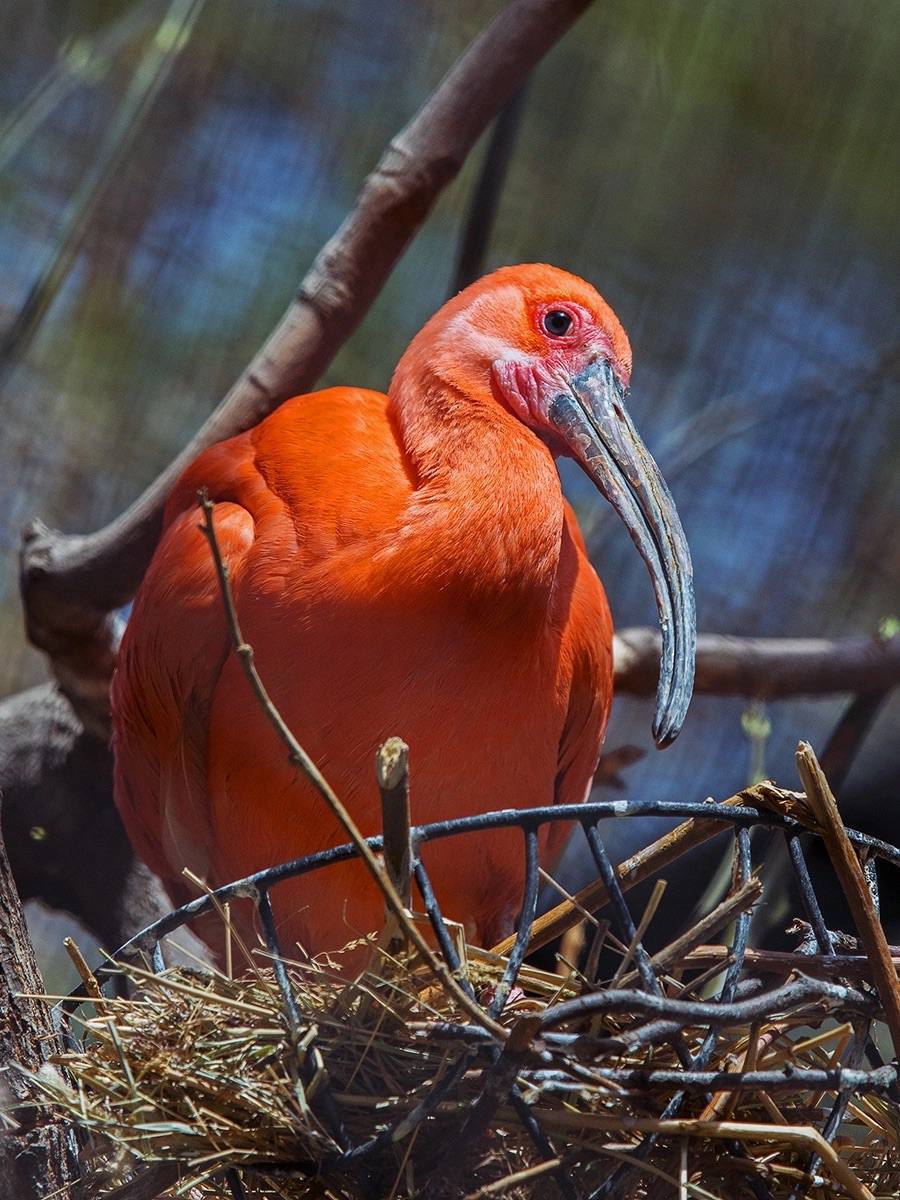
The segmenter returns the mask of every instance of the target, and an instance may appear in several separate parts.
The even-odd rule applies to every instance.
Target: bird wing
[[[121,648],[113,688],[116,800],[134,846],[148,864],[164,881],[175,900],[187,899],[177,871],[174,875],[170,863],[177,862],[205,878],[209,872],[204,849],[210,842],[203,783],[205,779],[205,733],[212,691],[230,648],[229,634],[208,545],[198,527],[199,509],[179,513],[169,522],[135,604]],[[232,502],[220,502],[215,507],[215,531],[224,561],[235,578],[253,542],[253,518],[245,508]]]
[[[292,399],[250,432],[211,447],[195,460],[175,485],[167,505],[162,538],[138,594],[123,641],[112,690],[116,800],[135,847],[178,900],[187,898],[179,870],[186,865],[203,878],[215,875],[208,781],[208,737],[210,710],[232,643],[210,547],[199,528],[198,490],[204,489],[214,503],[214,530],[240,611],[242,590],[247,584],[276,596],[287,578],[380,528],[409,486],[385,416],[386,396],[343,387]]]

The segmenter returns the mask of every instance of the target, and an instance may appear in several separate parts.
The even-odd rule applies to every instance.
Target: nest
[[[862,981],[864,958],[854,953],[829,963],[818,955],[752,955],[746,964],[744,990],[729,1005],[704,1002],[731,958],[728,946],[701,946],[689,935],[654,957],[661,994],[641,993],[635,944],[626,947],[595,921],[593,950],[605,939],[621,954],[614,977],[598,982],[573,967],[561,975],[523,966],[498,1017],[501,1036],[473,1021],[418,956],[399,942],[367,945],[368,970],[351,971],[340,955],[288,963],[254,950],[243,974],[118,962],[109,969],[129,985],[129,998],[103,998],[93,983],[94,1012],[83,1018],[83,1046],[60,1057],[60,1075],[41,1078],[43,1092],[89,1134],[97,1197],[142,1172],[167,1196],[328,1197],[508,1197],[589,1196],[615,1176],[628,1196],[759,1197],[893,1197],[900,1193],[900,1130],[893,1068],[854,1072],[863,1033],[880,1011],[875,992]],[[504,984],[507,958],[461,945],[458,974],[479,1004],[488,1007]],[[729,911],[747,911],[762,891],[755,878],[729,900]],[[818,1133],[842,1092],[846,1098],[830,1140]],[[691,1071],[691,1061],[713,1042],[702,1071]],[[837,967],[858,977],[836,981]]]

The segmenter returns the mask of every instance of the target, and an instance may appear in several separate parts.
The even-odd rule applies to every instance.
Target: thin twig
[[[658,908],[667,885],[665,880],[658,879],[655,884],[649,900],[640,919],[637,924],[633,935],[610,983],[610,987],[617,987],[622,985],[622,978],[635,955]],[[649,962],[654,966],[652,957]]]
[[[88,996],[95,1001],[103,1001],[102,991],[96,977],[90,969],[80,949],[74,939],[68,936],[63,939],[63,945],[69,957],[79,974]]]
[[[409,908],[411,901],[411,864],[409,783],[408,762],[409,748],[399,737],[391,737],[381,746],[376,755],[376,774],[381,800],[384,863],[389,876],[405,907]]]
[[[867,956],[853,955],[814,956],[793,952],[748,949],[745,954],[745,965],[748,970],[758,973],[786,976],[796,971],[812,976],[837,980],[846,979],[858,982],[873,982],[871,961]],[[697,945],[678,959],[679,965],[688,970],[705,969],[711,966],[725,967],[731,952],[730,947],[722,945]],[[891,963],[895,974],[900,974],[900,948],[891,947]]]
[[[485,1198],[500,1195],[512,1188],[524,1183],[529,1183],[538,1178],[557,1170],[564,1163],[561,1157],[555,1157],[511,1174],[484,1186],[466,1196],[464,1200],[481,1200]]]
[[[884,1010],[886,1022],[891,1033],[896,1055],[900,1055],[900,985],[883,929],[859,858],[847,836],[836,802],[811,746],[801,741],[796,754],[797,766],[809,801],[820,827],[824,842],[852,913],[862,944],[871,963],[872,973]]]
[[[382,893],[388,907],[409,941],[414,945],[424,961],[463,1010],[498,1039],[505,1040],[509,1033],[468,996],[446,965],[435,955],[414,923],[389,877],[343,804],[290,730],[268,693],[254,665],[252,648],[243,638],[230,584],[228,567],[222,558],[213,523],[214,503],[201,493],[200,504],[204,518],[199,528],[208,541],[213,557],[229,628],[236,653],[262,711],[288,750],[291,762],[300,769],[344,828]]]
[[[685,967],[690,965],[691,953],[709,936],[725,927],[740,913],[746,911],[754,905],[762,895],[763,887],[758,877],[754,877],[724,900],[689,930],[669,944],[666,948],[652,956],[651,962],[657,973],[666,972],[676,965]],[[637,972],[633,971],[619,979],[619,986],[628,986],[636,980]],[[722,947],[723,952],[721,966],[726,966],[731,952],[730,948]]]

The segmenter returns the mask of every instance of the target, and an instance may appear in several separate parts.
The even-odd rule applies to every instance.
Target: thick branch
[[[75,915],[111,951],[144,926],[168,911],[172,904],[157,881],[135,857],[112,798],[112,755],[106,742],[86,732],[68,702],[55,686],[49,683],[0,701],[0,789],[3,837],[20,896]]]
[[[695,692],[719,695],[738,695],[764,699],[833,693],[867,693],[887,690],[900,684],[900,635],[889,639],[865,638],[832,641],[821,639],[745,638],[703,633],[698,638]],[[660,639],[655,629],[639,627],[620,630],[615,639],[615,682],[617,693],[644,696],[655,695],[659,665]]]
[[[396,137],[362,187],[354,209],[317,258],[275,330],[214,413],[180,455],[126,512],[101,531],[88,536],[65,536],[37,522],[25,532],[21,581],[31,642],[49,654],[68,694],[90,706],[102,705],[114,654],[114,635],[106,614],[129,599],[136,589],[157,542],[165,499],[176,477],[204,447],[249,428],[287,398],[310,387],[365,314],[404,249],[446,184],[454,177],[481,133],[525,80],[532,69],[588,5],[589,0],[512,0],[468,49],[408,125]]]

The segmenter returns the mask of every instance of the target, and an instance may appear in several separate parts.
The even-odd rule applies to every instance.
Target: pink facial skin
[[[554,440],[554,432],[547,415],[550,402],[559,391],[567,389],[569,380],[598,358],[607,358],[624,387],[628,387],[628,374],[623,365],[616,360],[609,336],[596,322],[588,310],[570,301],[541,305],[535,312],[535,323],[542,343],[542,352],[494,361],[492,368],[492,387],[495,395],[516,417],[542,437]],[[549,312],[564,312],[572,318],[572,325],[563,336],[555,336],[545,331],[543,321]]]

